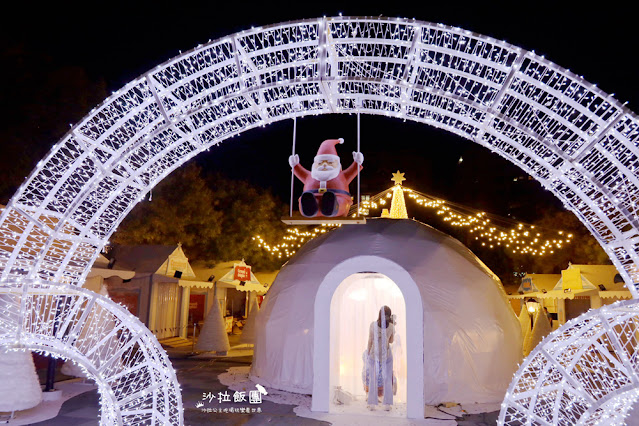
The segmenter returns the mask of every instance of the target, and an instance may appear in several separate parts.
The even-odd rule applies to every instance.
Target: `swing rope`
[[[360,215],[360,205],[361,201],[360,194],[360,166],[358,163],[357,168],[357,216],[359,219]],[[360,147],[360,114],[358,111],[357,116],[357,152],[359,153],[361,152]]]
[[[289,216],[292,217],[293,215],[293,205],[294,183],[294,168],[292,168],[291,171],[291,181],[290,202],[290,212]],[[294,121],[293,132],[292,154],[293,156],[295,155],[296,139],[296,117],[292,117]]]

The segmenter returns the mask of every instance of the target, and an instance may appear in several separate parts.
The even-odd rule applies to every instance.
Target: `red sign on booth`
[[[250,281],[250,274],[251,268],[248,266],[235,266],[234,279],[240,281]]]

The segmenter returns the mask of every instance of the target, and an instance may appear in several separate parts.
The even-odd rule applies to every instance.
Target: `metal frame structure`
[[[592,310],[570,321],[543,340],[531,353],[517,371],[504,399],[498,421],[498,425],[571,425],[622,424],[639,397],[639,300],[630,300]]]
[[[77,124],[58,142],[19,189],[0,216],[0,281],[3,292],[39,283],[55,283],[66,292],[83,283],[91,265],[123,218],[157,183],[191,157],[249,129],[285,119],[327,113],[367,113],[416,121],[445,129],[480,144],[516,164],[562,200],[566,207],[577,215],[604,248],[627,283],[634,297],[639,297],[639,121],[636,115],[591,83],[533,53],[503,42],[457,28],[405,19],[332,17],[279,24],[248,30],[200,46],[154,68],[116,92]],[[0,334],[11,328],[3,324]]]
[[[78,364],[89,378],[95,380],[100,394],[101,414],[101,425],[183,424],[183,417],[180,388],[176,378],[176,374],[166,353],[152,333],[135,317],[124,308],[105,297],[83,288],[69,286],[49,285],[24,281],[21,287],[0,285],[0,346],[18,350],[27,349],[72,360]]]

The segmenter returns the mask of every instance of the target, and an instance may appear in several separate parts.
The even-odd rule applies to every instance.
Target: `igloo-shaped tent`
[[[253,380],[265,386],[293,392],[313,394],[312,410],[328,412],[331,399],[331,379],[337,369],[333,360],[330,319],[333,295],[344,294],[336,291],[350,277],[363,272],[382,274],[394,282],[402,293],[405,304],[405,330],[407,417],[423,419],[423,405],[443,402],[478,403],[501,401],[521,358],[521,329],[498,278],[466,247],[452,237],[414,220],[372,219],[364,225],[339,228],[308,242],[282,269],[268,292],[257,320],[255,349],[251,374]]]

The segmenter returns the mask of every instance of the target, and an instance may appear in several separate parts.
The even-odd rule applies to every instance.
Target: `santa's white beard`
[[[315,168],[312,168],[311,175],[313,178],[319,181],[328,181],[337,177],[340,172],[340,168],[332,168],[325,170],[319,170]]]

